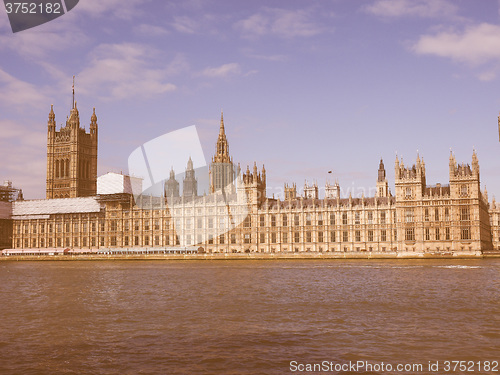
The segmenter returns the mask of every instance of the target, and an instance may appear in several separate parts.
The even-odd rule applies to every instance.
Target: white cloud
[[[96,17],[109,16],[124,19],[130,19],[141,13],[140,9],[141,9],[140,5],[145,3],[143,0],[129,0],[125,1],[121,0],[81,0],[72,12],[76,13],[82,11],[90,14]]]
[[[65,20],[66,15],[58,19],[31,29],[16,33],[7,32],[0,36],[0,51],[4,49],[9,49],[24,57],[40,59],[49,56],[54,52],[68,50],[68,48],[72,48],[76,45],[83,47],[89,40],[87,35],[77,28],[72,28],[71,32],[67,31],[70,26],[70,22]]]
[[[134,28],[134,30],[137,33],[149,36],[163,36],[168,34],[169,33],[165,28],[158,26],[147,24],[142,24]]]
[[[0,120],[0,148],[5,158],[6,162],[2,163],[0,167],[0,173],[2,180],[7,179],[13,181],[14,186],[22,188],[24,193],[25,198],[44,198],[44,189],[46,166],[45,156],[46,148],[46,135],[45,131],[41,132],[39,124],[30,126],[9,120]]]
[[[175,90],[176,86],[166,80],[172,75],[177,74],[186,67],[182,58],[175,58],[170,65],[159,67],[152,66],[151,61],[161,60],[159,51],[151,47],[132,43],[124,43],[122,44],[102,44],[89,54],[92,58],[89,65],[79,73],[79,88],[83,93],[96,95],[106,99],[121,99],[133,97],[147,97]]]
[[[377,0],[372,4],[364,7],[365,11],[379,16],[390,17],[412,16],[427,17],[434,17],[451,16],[456,14],[459,8],[449,0]]]
[[[326,28],[320,25],[318,21],[318,17],[313,17],[312,11],[303,9],[299,10],[271,9],[267,8],[262,11],[236,23],[235,27],[243,32],[244,36],[256,36],[273,35],[286,38],[301,37],[310,37],[326,31]]]
[[[241,73],[241,68],[239,64],[235,63],[227,63],[229,64],[225,64],[218,67],[210,67],[203,70],[202,75],[206,77],[215,78],[227,77],[233,75],[237,75]]]
[[[466,28],[463,32],[444,31],[434,35],[424,35],[413,45],[412,49],[415,53],[433,55],[449,58],[456,61],[467,63],[473,65],[479,65],[492,62],[500,62],[500,25],[495,25],[485,23]]]
[[[25,106],[42,108],[46,103],[46,93],[39,88],[27,82],[20,80],[9,74],[0,68],[0,102],[2,106],[12,107],[16,107],[20,109],[27,108]]]
[[[172,27],[177,31],[183,33],[190,34],[194,34],[198,29],[198,22],[188,17],[184,16],[174,17],[174,22],[172,23]]]

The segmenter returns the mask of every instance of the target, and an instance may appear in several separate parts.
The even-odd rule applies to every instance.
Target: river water
[[[494,361],[500,361],[500,260],[402,260],[184,261],[120,261],[0,262],[0,374],[290,374],[297,373],[338,374],[333,365],[347,364],[359,361],[380,367],[350,369],[342,374],[472,373],[457,369],[445,372],[445,361],[467,361],[476,374],[500,374],[500,366],[495,369]],[[422,364],[423,370],[388,371],[380,365]],[[299,370],[326,362],[332,365],[328,371],[304,372]],[[429,362],[438,365],[439,372],[428,370]],[[487,361],[491,361],[491,368],[483,368]]]

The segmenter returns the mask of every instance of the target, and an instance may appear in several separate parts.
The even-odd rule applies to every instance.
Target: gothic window
[[[462,207],[460,211],[460,220],[463,221],[469,221],[470,219],[470,212],[469,207]]]
[[[263,227],[265,226],[265,217],[264,215],[260,215],[260,226]]]
[[[406,209],[405,212],[405,222],[409,223],[414,221],[413,218],[413,210],[411,209]]]
[[[449,221],[450,220],[449,209],[447,206],[445,209],[445,221]]]
[[[447,227],[445,229],[445,238],[446,240],[450,240],[450,229],[451,228]]]
[[[70,161],[68,160],[70,159],[66,160],[65,172],[65,176],[68,177],[69,177]]]
[[[425,212],[424,219],[425,221],[429,221],[429,209],[427,208],[425,208]]]
[[[347,213],[343,213],[342,216],[343,225],[347,225],[348,224],[348,220]]]
[[[322,243],[324,240],[324,234],[321,230],[319,233],[318,231],[318,242]]]
[[[246,233],[245,235],[244,233],[244,243],[247,244],[251,243],[251,235],[250,233]]]
[[[461,239],[464,240],[469,240],[471,239],[470,228],[469,226],[463,226],[461,229]]]
[[[425,228],[425,240],[428,241],[430,240],[430,228]]]
[[[464,197],[468,195],[468,189],[467,184],[466,186],[465,184],[460,186],[460,196],[463,196]]]
[[[360,214],[361,213],[357,212],[355,214],[355,224],[358,224],[359,226],[360,222]]]
[[[330,234],[331,238],[330,241],[332,242],[336,242],[336,232],[334,231],[333,230]]]
[[[318,225],[323,225],[323,217],[322,213],[319,213],[318,216]]]
[[[373,223],[373,213],[372,211],[368,211],[367,215],[368,217],[368,223],[371,224]]]
[[[412,197],[412,189],[411,187],[407,187],[406,190],[406,198],[408,199]]]
[[[285,214],[283,214],[282,219],[282,223],[284,224],[282,224],[285,228],[287,225],[287,220],[288,222],[287,217],[287,215]]]
[[[272,243],[276,243],[277,241],[277,236],[275,232],[271,233],[271,241]]]
[[[273,215],[271,217],[271,226],[274,227],[276,226],[276,217],[277,216]]]
[[[261,233],[260,236],[260,243],[265,243],[265,233]]]
[[[361,241],[361,237],[360,232],[358,229],[356,232],[355,230],[355,240],[356,242],[360,242]]]
[[[299,232],[295,232],[294,235],[294,242],[296,243],[300,242],[300,234]]]
[[[381,212],[380,215],[380,220],[381,224],[385,224],[386,222],[386,214],[385,212]]]
[[[441,229],[437,228],[435,230],[435,237],[438,242],[440,239],[440,230]]]
[[[330,225],[335,225],[335,215],[334,213],[330,213]]]
[[[222,235],[219,235],[219,242],[220,244],[224,244],[225,242],[225,238],[224,234],[220,234]]]
[[[439,209],[437,208],[435,208],[435,221],[439,221]]]
[[[343,231],[343,242],[348,242],[348,231]]]
[[[308,213],[306,215],[306,225],[311,225],[311,215],[312,214]],[[308,242],[310,242],[309,240]]]
[[[286,232],[282,233],[282,241],[283,243],[287,243],[288,241],[288,234],[289,233]]]
[[[374,234],[373,230],[369,230],[368,233],[368,240],[369,242],[373,242],[374,238]]]
[[[59,178],[60,174],[60,164],[59,160],[56,160],[55,163],[55,177],[58,178]]]
[[[386,241],[387,239],[387,235],[386,230],[382,230],[381,233],[381,241]]]
[[[415,231],[413,227],[407,227],[405,231],[405,240],[408,241],[414,241],[415,239]]]
[[[306,242],[311,243],[312,241],[312,235],[311,231],[307,231],[309,232],[306,232]]]
[[[249,216],[247,216],[244,221],[244,225],[243,226],[247,228],[251,227],[251,217]]]
[[[235,244],[236,242],[236,234],[232,233],[231,236],[231,244]]]
[[[300,225],[299,216],[298,214],[295,214],[294,219],[294,226],[298,226]]]

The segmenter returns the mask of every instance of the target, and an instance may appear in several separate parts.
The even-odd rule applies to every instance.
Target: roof
[[[101,206],[96,197],[80,197],[78,198],[50,199],[42,200],[17,201],[13,203],[12,214],[14,217],[19,216],[46,215],[55,214],[89,213],[96,212],[100,212]]]

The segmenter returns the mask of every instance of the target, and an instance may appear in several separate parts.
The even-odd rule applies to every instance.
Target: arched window
[[[70,162],[68,158],[66,161],[66,177],[70,177],[69,176]]]
[[[55,163],[55,177],[58,178],[60,176],[59,171],[59,160],[56,160]]]

